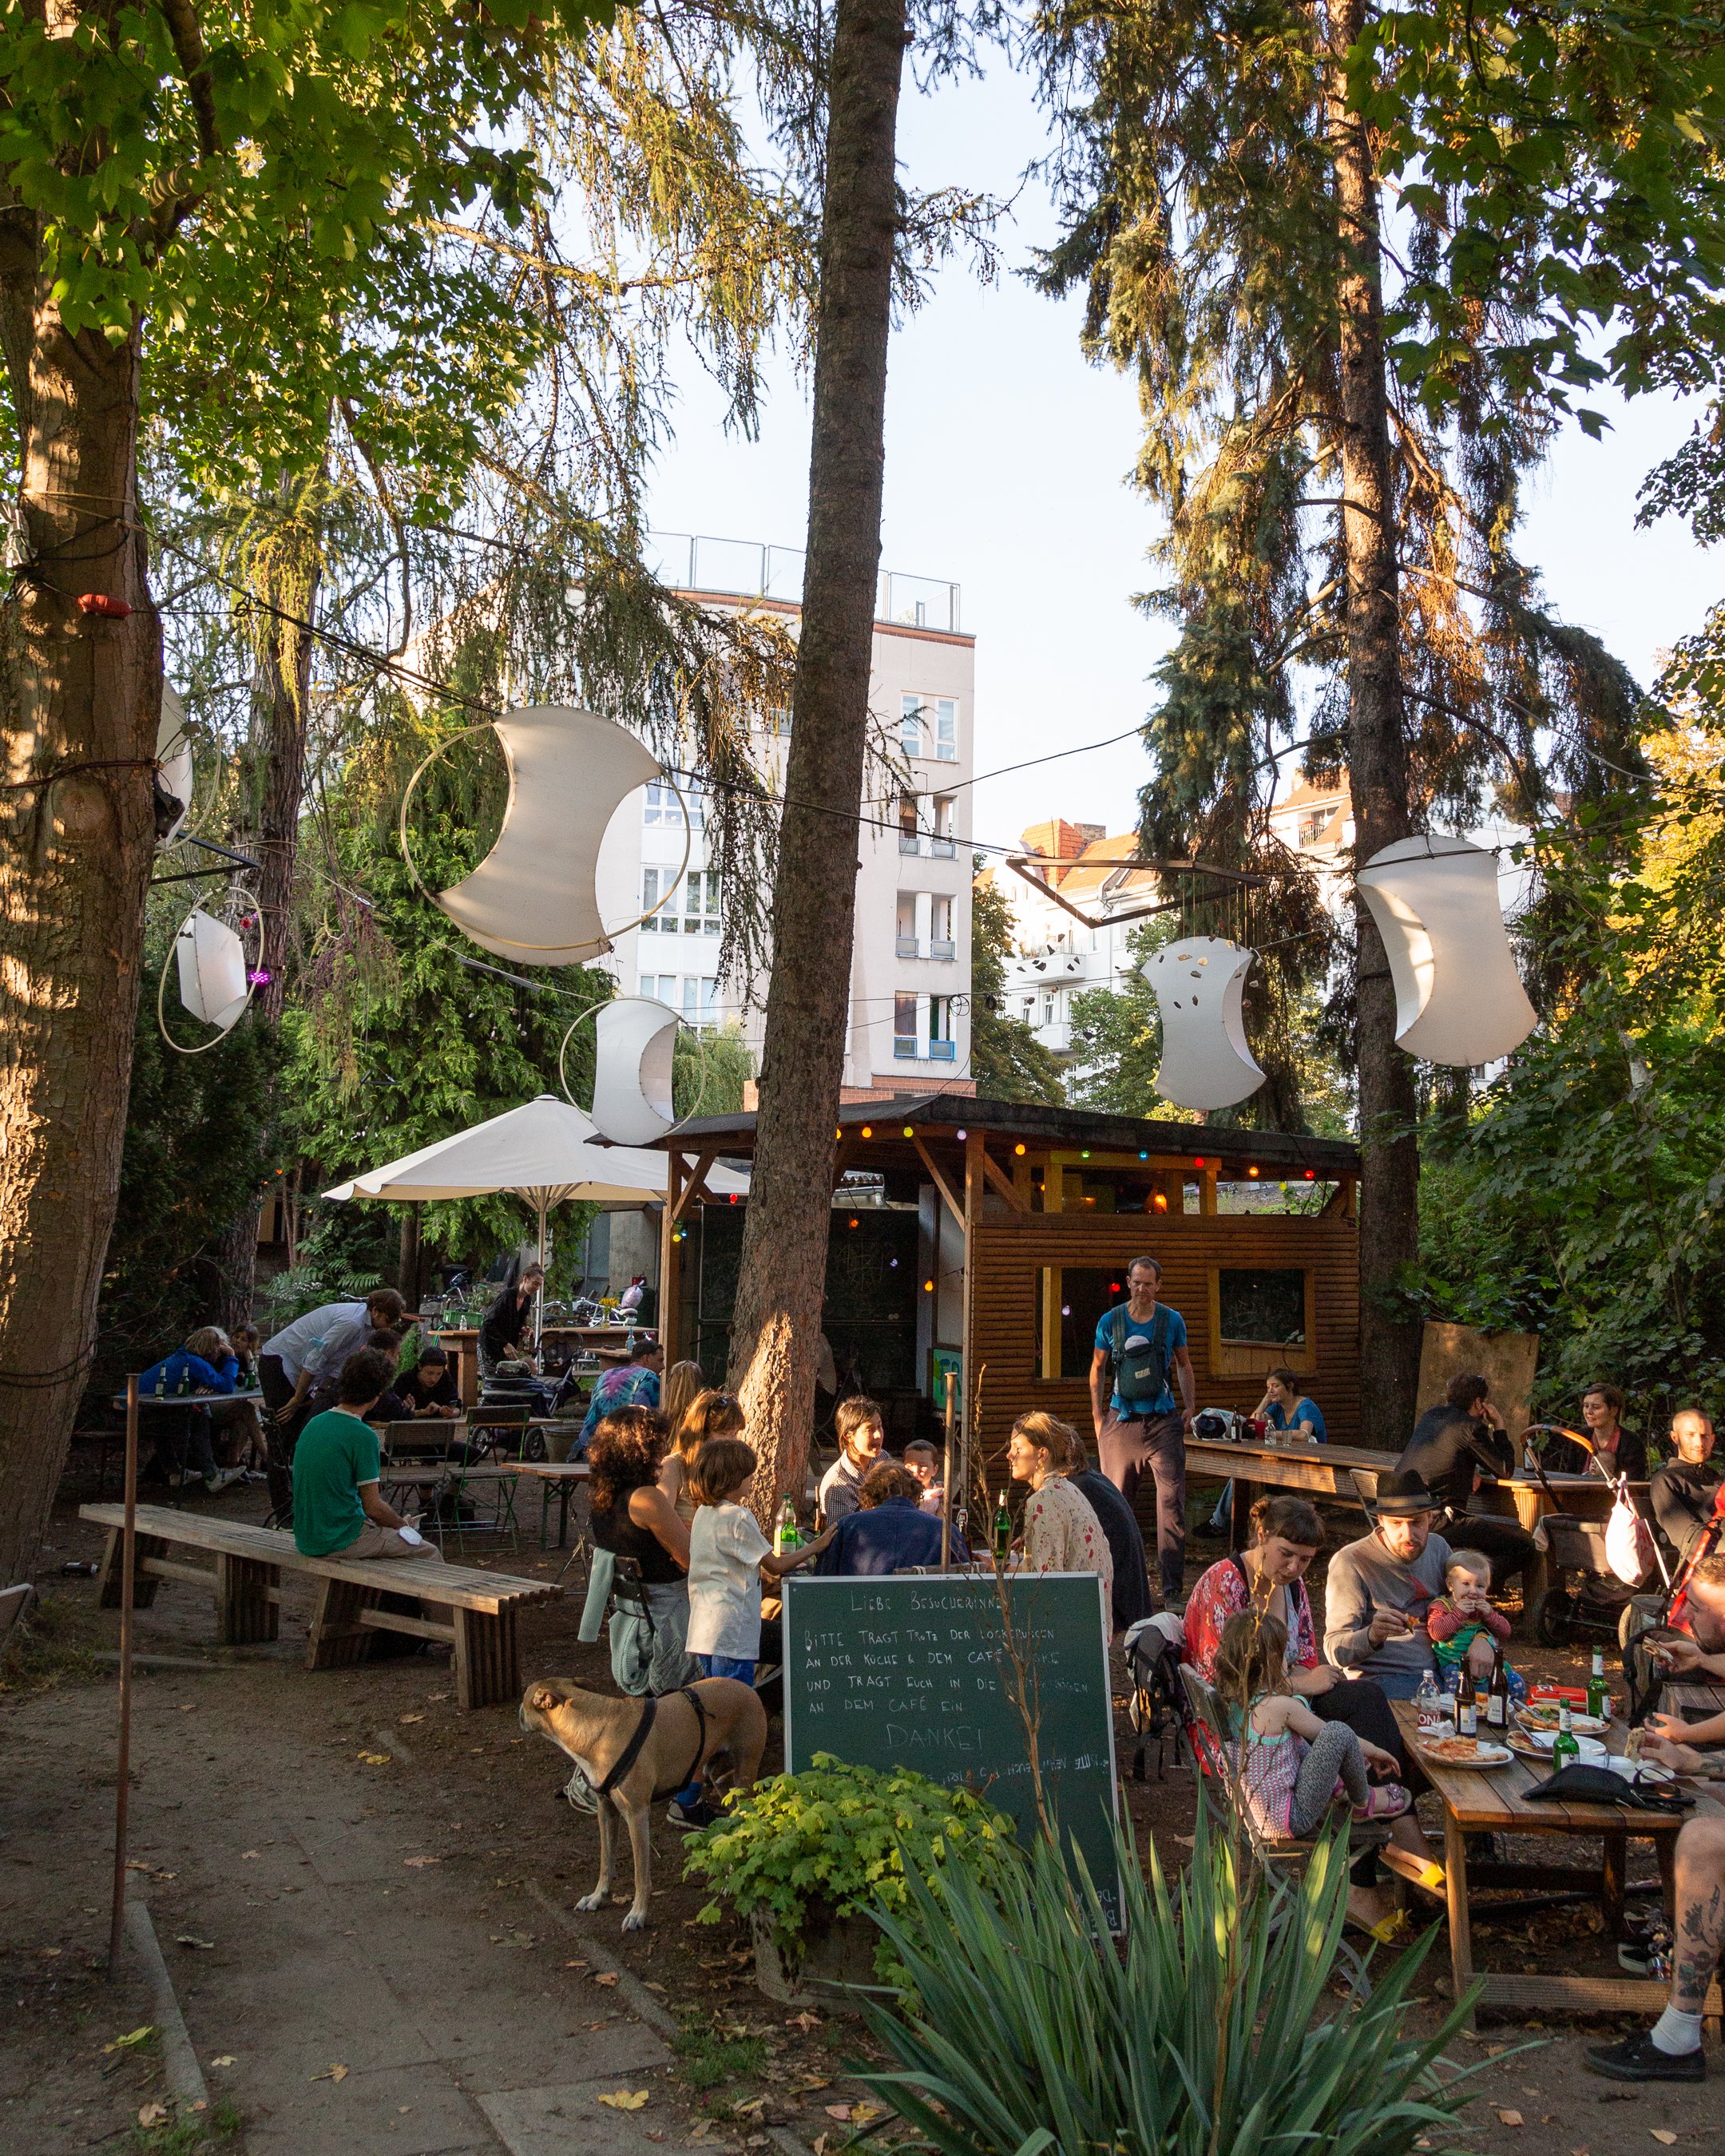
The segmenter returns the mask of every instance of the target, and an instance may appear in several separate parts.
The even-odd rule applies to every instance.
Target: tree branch
[[[223,147],[216,116],[213,83],[203,38],[192,0],[157,0],[160,9],[169,32],[191,100],[197,123],[201,152],[205,159],[218,155]]]

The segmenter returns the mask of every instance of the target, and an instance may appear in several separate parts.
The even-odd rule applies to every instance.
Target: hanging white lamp
[[[1155,1081],[1158,1092],[1174,1104],[1195,1110],[1230,1106],[1247,1098],[1264,1082],[1265,1074],[1256,1064],[1247,1045],[1243,1020],[1243,983],[1255,953],[1223,939],[1199,937],[1173,942],[1152,953],[1140,970],[1157,998],[1163,1029],[1162,1059]]]
[[[235,930],[199,909],[195,909],[181,926],[175,945],[181,1002],[189,1014],[224,1033],[236,1023],[247,1007],[252,992],[244,947]]]
[[[183,703],[172,685],[164,680],[156,752],[162,785],[181,805],[172,826],[157,840],[157,851],[173,844],[182,834],[191,809],[194,780],[194,767]]]
[[[664,1004],[648,998],[627,996],[601,1005],[595,1016],[595,1073],[591,1116],[598,1132],[614,1144],[641,1147],[665,1137],[675,1125],[673,1097],[673,1054],[679,1021],[677,1014]]]
[[[1425,1060],[1468,1069],[1486,1065],[1509,1054],[1532,1030],[1537,1017],[1521,983],[1502,912],[1496,856],[1461,837],[1432,834],[1398,841],[1376,853],[1359,871],[1357,882],[1384,940],[1396,995],[1398,1046]]]
[[[662,777],[661,766],[639,739],[624,728],[588,711],[559,706],[531,706],[510,711],[491,722],[509,767],[509,794],[501,826],[490,851],[471,873],[447,891],[429,895],[470,940],[495,954],[522,963],[550,966],[578,963],[610,948],[612,937],[635,923],[608,931],[598,913],[595,877],[601,844],[615,810],[630,792]],[[410,865],[407,813],[414,786],[433,758],[429,757],[410,779],[400,810],[401,840]]]

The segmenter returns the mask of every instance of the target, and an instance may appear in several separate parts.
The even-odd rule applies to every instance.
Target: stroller
[[[1538,1450],[1529,1440],[1537,1436],[1558,1436],[1580,1446],[1589,1460],[1598,1461],[1596,1450],[1586,1435],[1561,1424],[1530,1424],[1522,1435],[1524,1455],[1553,1507],[1541,1523],[1555,1577],[1552,1588],[1538,1597],[1527,1613],[1528,1629],[1543,1645],[1562,1647],[1583,1634],[1621,1640],[1625,1620],[1647,1574],[1657,1565],[1668,1593],[1671,1584],[1653,1534],[1636,1509],[1625,1476],[1603,1478],[1615,1501],[1608,1520],[1584,1519],[1570,1509],[1550,1481]]]

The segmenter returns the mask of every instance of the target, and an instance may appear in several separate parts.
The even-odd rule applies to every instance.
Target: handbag
[[[1539,1785],[1523,1793],[1527,1802],[1546,1800],[1622,1806],[1671,1816],[1693,1810],[1697,1799],[1666,1785],[1648,1786],[1601,1767],[1578,1763],[1563,1767]]]
[[[1651,1532],[1620,1483],[1605,1531],[1605,1554],[1612,1573],[1625,1585],[1638,1589],[1654,1564],[1655,1553]]]

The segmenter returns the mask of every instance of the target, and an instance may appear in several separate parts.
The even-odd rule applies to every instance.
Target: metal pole
[[[949,1368],[945,1373],[944,1432],[942,1517],[942,1568],[950,1566],[952,1553],[952,1526],[954,1420],[955,1422],[957,1374]]]
[[[547,1221],[548,1208],[548,1193],[542,1189],[536,1194],[538,1227],[537,1256],[542,1269],[548,1263],[547,1247]],[[535,1326],[535,1350],[536,1357],[542,1348],[545,1286],[543,1278],[536,1296]]]
[[[120,1712],[114,1863],[108,1977],[111,1982],[117,1974],[125,1909],[128,1831],[132,1657],[132,1625],[136,1559],[136,1520],[138,1461],[139,1408],[138,1377],[135,1373],[126,1379],[126,1394],[120,1647]]]

